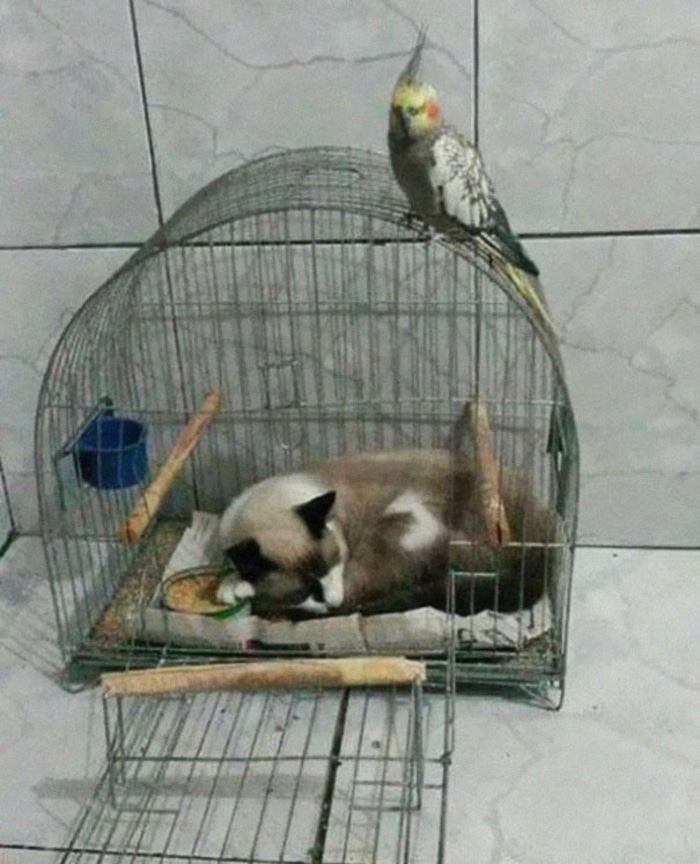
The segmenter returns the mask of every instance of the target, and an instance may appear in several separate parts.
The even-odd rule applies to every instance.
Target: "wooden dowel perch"
[[[487,541],[494,546],[509,545],[512,536],[505,507],[500,492],[500,466],[496,457],[486,404],[478,402],[467,404],[466,408],[472,432],[475,450],[477,475],[479,487],[478,491],[486,530]]]
[[[107,697],[207,692],[221,690],[245,690],[352,687],[406,685],[425,681],[426,675],[425,663],[400,657],[371,657],[367,658],[308,659],[166,667],[103,674],[101,678],[103,696]]]
[[[136,542],[141,538],[151,521],[158,511],[166,495],[184,466],[187,460],[217,412],[221,401],[221,393],[213,390],[206,396],[197,413],[193,415],[178,437],[169,455],[152,482],[144,492],[130,515],[123,524],[120,531],[120,539],[127,544]]]

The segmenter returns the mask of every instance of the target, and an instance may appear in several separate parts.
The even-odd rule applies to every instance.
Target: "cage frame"
[[[66,358],[76,345],[90,358],[91,368],[86,371],[99,383],[101,365],[112,351],[118,355],[124,347],[109,330],[111,323],[129,312],[135,296],[130,276],[152,261],[163,259],[165,283],[171,287],[172,252],[212,248],[212,242],[197,239],[217,227],[249,218],[289,210],[339,211],[387,226],[387,237],[368,236],[366,242],[373,245],[406,244],[420,249],[439,248],[473,270],[475,296],[479,303],[486,285],[499,290],[531,328],[533,344],[547,356],[556,397],[552,402],[566,435],[567,488],[562,492],[568,523],[565,541],[564,588],[558,612],[555,655],[531,670],[492,656],[482,663],[457,650],[457,681],[464,684],[516,686],[554,706],[561,704],[565,679],[571,579],[578,507],[579,461],[576,427],[558,342],[519,293],[491,248],[476,237],[458,240],[427,235],[425,229],[407,220],[406,206],[390,174],[385,155],[353,148],[315,147],[273,154],[229,171],[196,193],[84,303],[67,325],[53,351],[39,393],[35,429],[35,466],[39,495],[40,524],[57,624],[59,647],[69,672],[68,680],[80,680],[84,670],[173,662],[207,661],[227,654],[205,649],[201,651],[165,645],[153,647],[141,654],[131,649],[102,653],[85,644],[85,626],[81,637],[75,638],[67,608],[72,601],[64,596],[58,566],[51,553],[49,544],[62,539],[54,524],[53,504],[47,480],[57,451],[50,413],[60,402],[60,389],[87,372],[71,367]],[[175,343],[179,398],[172,412],[186,420],[193,410],[177,339]],[[339,175],[345,177],[340,205],[327,197]],[[261,196],[256,179],[263,175],[274,180]],[[108,394],[96,382],[95,403]],[[317,184],[307,182],[310,171],[323,178]],[[277,178],[273,170],[283,162],[285,171]],[[209,213],[205,226],[201,222],[203,212]]]

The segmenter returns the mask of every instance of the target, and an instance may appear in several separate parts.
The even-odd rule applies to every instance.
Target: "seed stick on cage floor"
[[[207,394],[197,413],[193,415],[178,437],[168,457],[158,472],[155,478],[142,495],[131,514],[122,525],[119,536],[123,542],[129,544],[137,542],[143,535],[151,521],[158,511],[166,495],[217,412],[221,401],[221,393],[215,390]]]
[[[424,662],[389,656],[328,659],[307,659],[165,667],[106,673],[101,678],[103,697],[205,692],[217,690],[249,690],[335,687],[339,688],[419,684],[426,680],[426,667]]]

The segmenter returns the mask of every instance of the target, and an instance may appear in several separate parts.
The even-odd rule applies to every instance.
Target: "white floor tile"
[[[563,710],[556,713],[501,698],[460,696],[449,802],[447,862],[521,864],[692,864],[700,859],[700,825],[695,808],[700,797],[700,674],[700,632],[694,616],[700,593],[700,552],[584,549],[577,552],[567,687]],[[0,563],[0,862],[26,864],[48,860],[37,850],[2,849],[2,844],[56,847],[67,843],[101,773],[104,757],[101,705],[96,689],[71,695],[57,685],[60,665],[40,545],[36,539],[21,538]]]
[[[66,843],[75,820],[90,797],[104,758],[101,705],[96,690],[69,695],[58,683],[61,670],[60,656],[56,646],[56,631],[40,541],[35,538],[19,538],[0,562],[0,846],[5,843],[53,846]],[[13,861],[14,852],[7,851],[0,864]]]
[[[700,629],[694,616],[700,596],[700,552],[585,549],[577,553],[566,698],[561,712],[553,713],[510,702],[477,698],[462,701],[457,710],[456,749],[452,773],[448,846],[454,850],[469,850],[469,863],[550,864],[691,864],[700,860],[700,826],[696,810],[700,795]]]

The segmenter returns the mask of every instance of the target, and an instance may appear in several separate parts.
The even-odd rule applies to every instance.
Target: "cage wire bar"
[[[499,463],[526,476],[533,495],[556,513],[561,527],[556,541],[547,542],[549,617],[540,623],[547,634],[525,648],[525,636],[540,611],[523,610],[518,623],[505,629],[495,608],[491,638],[476,643],[468,621],[457,628],[457,679],[561,689],[564,678],[570,578],[576,531],[579,445],[558,345],[552,333],[544,330],[506,276],[477,242],[455,242],[429,236],[406,220],[405,206],[383,155],[349,148],[310,148],[272,155],[232,170],[197,193],[82,306],[58,340],[42,384],[36,416],[36,465],[41,527],[63,658],[71,669],[105,669],[250,656],[229,645],[184,644],[131,627],[149,603],[166,564],[194,509],[217,513],[249,483],[318,459],[361,450],[444,447],[466,403],[477,400],[488,408]],[[136,485],[117,489],[94,488],[75,476],[75,445],[98,412],[132,418],[146,426],[150,470]],[[222,392],[222,408],[142,541],[130,547],[118,541],[119,528],[205,394],[212,387]]]

